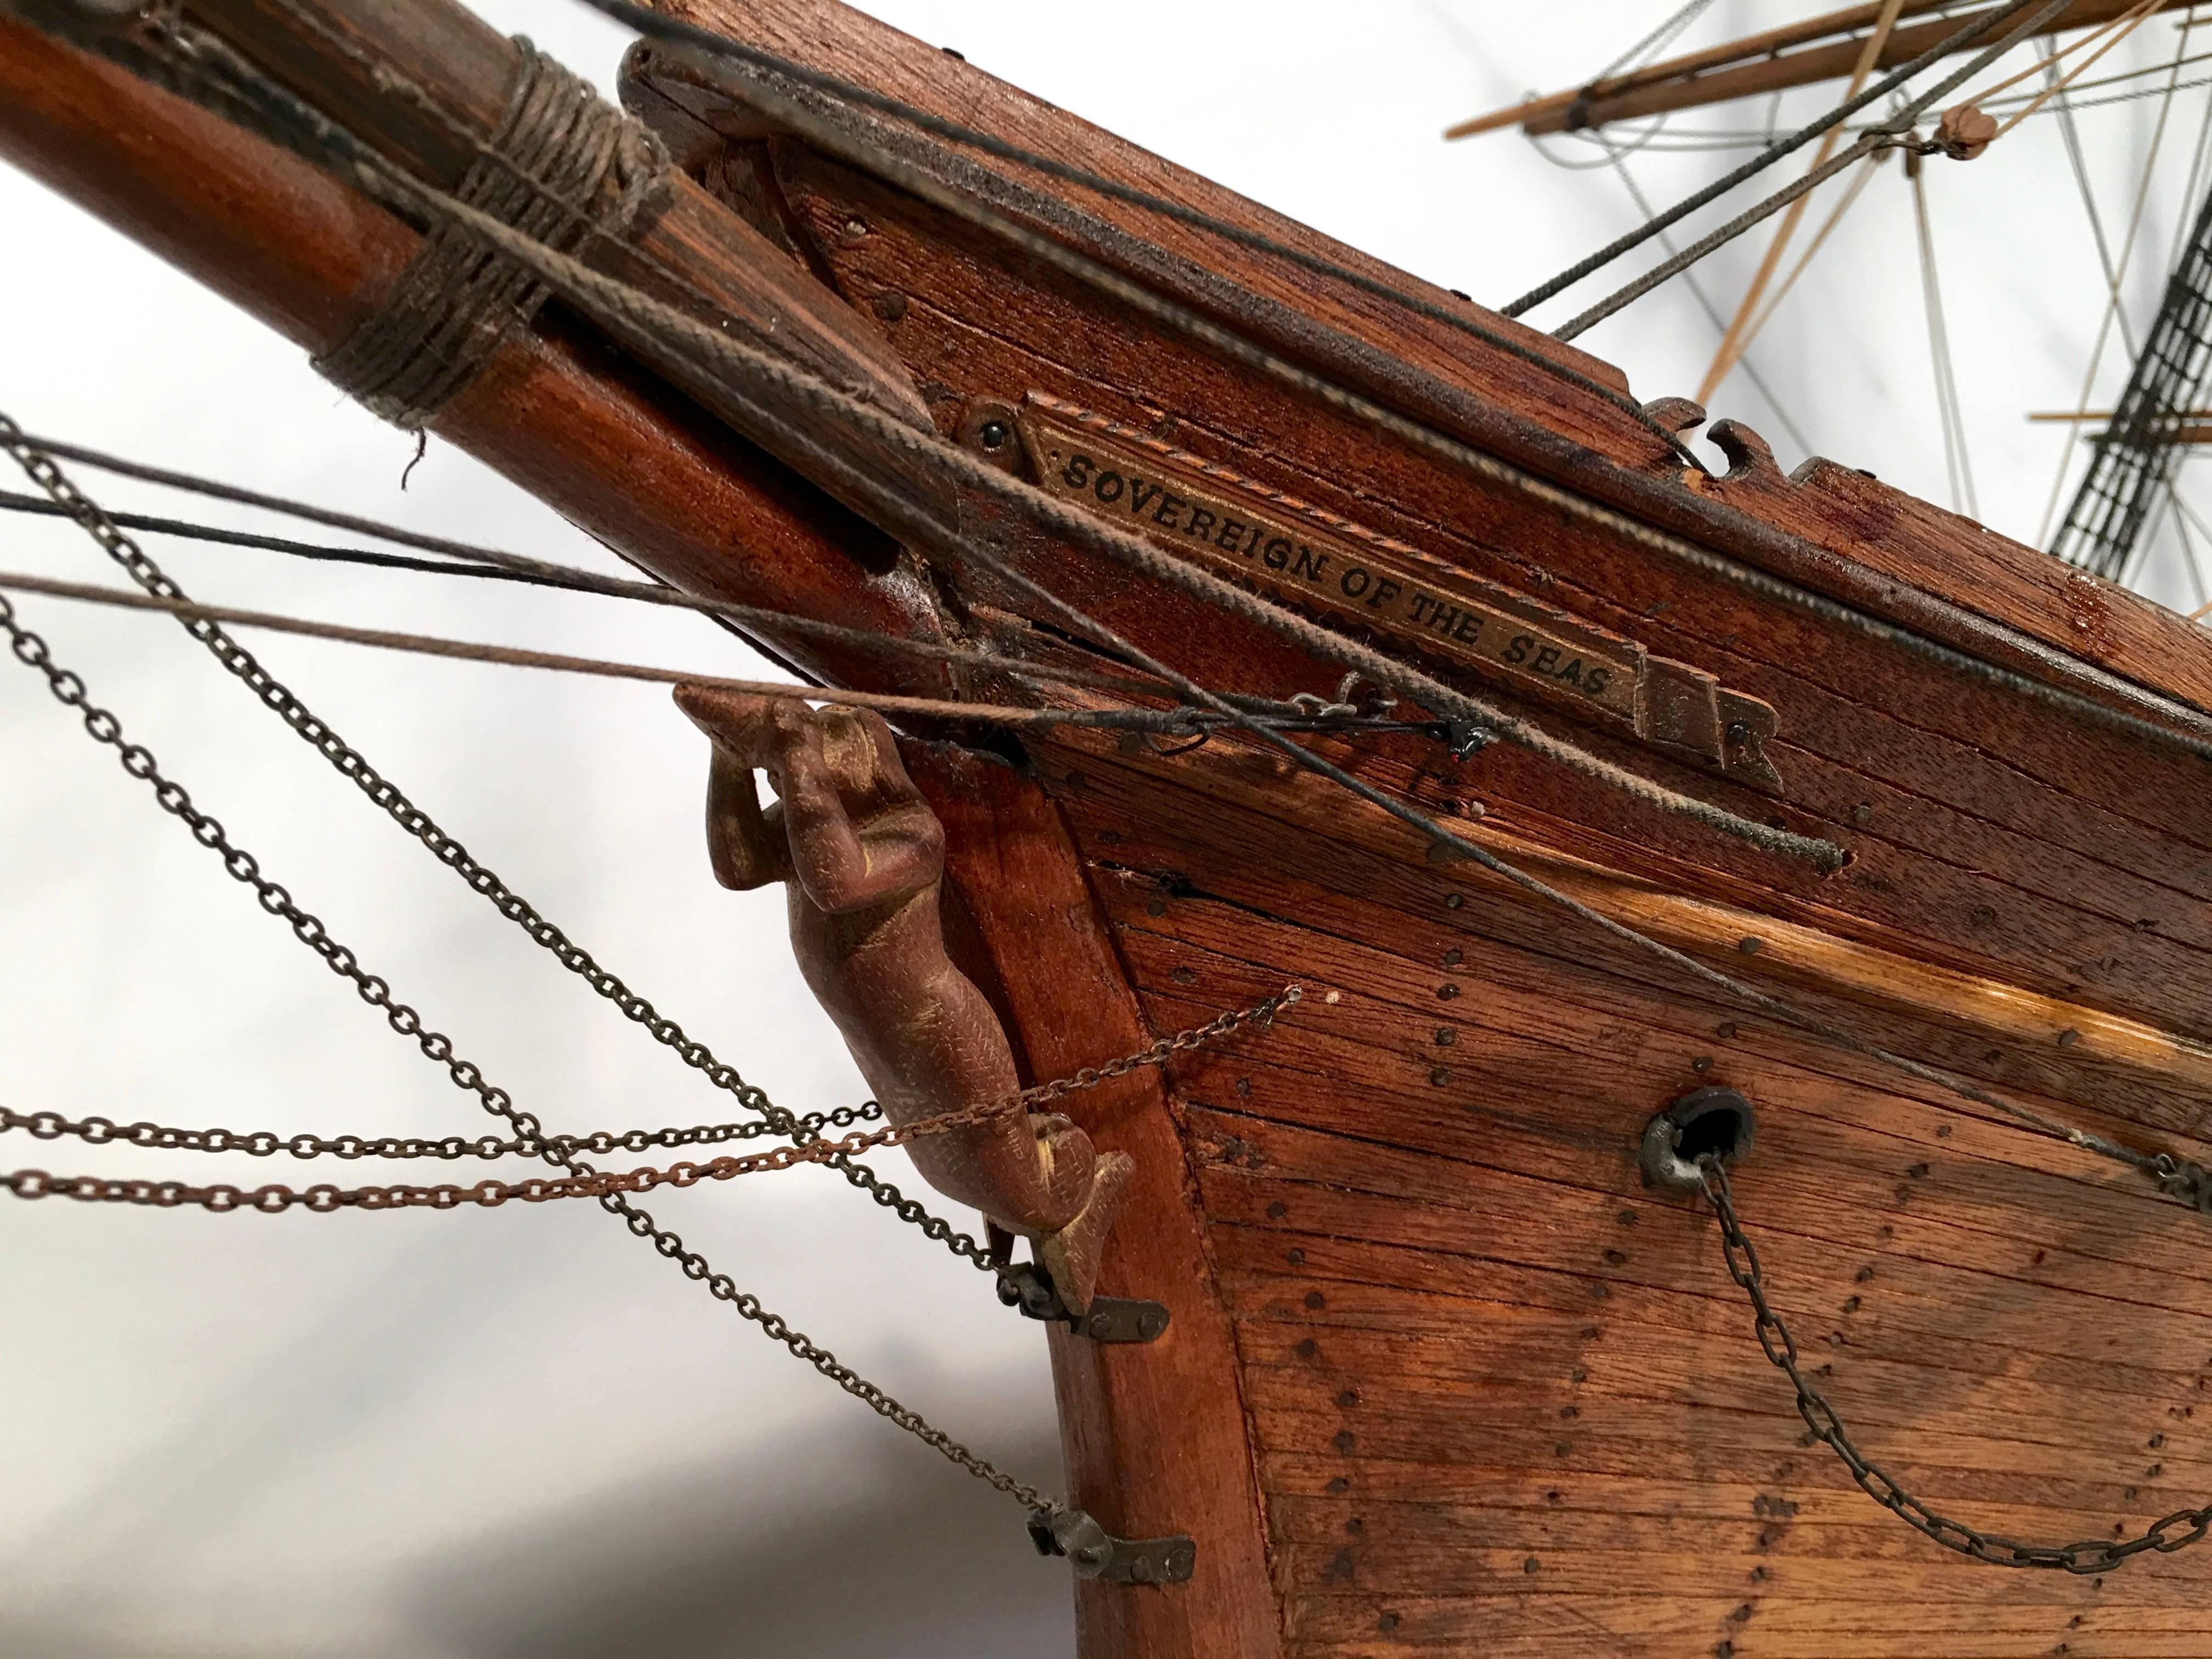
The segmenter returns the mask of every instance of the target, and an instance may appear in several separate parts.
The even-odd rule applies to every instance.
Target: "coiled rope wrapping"
[[[672,166],[664,144],[647,127],[599,97],[587,83],[517,35],[520,60],[500,125],[453,191],[455,198],[535,239],[568,252],[593,233],[621,234],[661,204]],[[528,325],[551,290],[530,270],[448,217],[432,221],[422,246],[375,312],[333,350],[313,362],[317,371],[384,419],[405,430],[418,431],[485,366],[515,329]],[[591,204],[592,222],[580,223],[568,203]]]

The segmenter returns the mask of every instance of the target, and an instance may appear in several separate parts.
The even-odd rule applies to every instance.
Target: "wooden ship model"
[[[663,15],[749,50],[662,29],[633,51],[609,165],[568,184],[599,216],[578,228],[498,205],[537,58],[447,0],[185,0],[180,7],[22,2],[0,25],[0,152],[269,322],[367,398],[481,458],[676,589],[791,617],[747,632],[817,686],[1043,711],[1204,711],[1206,720],[998,727],[896,715],[898,763],[943,830],[945,948],[996,1018],[1024,1084],[1060,1079],[1297,988],[1271,1022],[1056,1101],[1119,1188],[1048,1325],[1070,1494],[1079,1627],[1091,1658],[1419,1656],[2212,1655],[2212,1273],[2204,1249],[2212,1034],[2212,638],[2160,606],[1830,460],[1784,474],[1755,431],[1723,421],[1717,476],[1682,447],[1705,416],[1684,398],[1640,402],[1608,363],[1330,241],[830,0],[662,0]],[[389,337],[437,249],[491,215],[550,254],[471,241],[550,292],[444,356],[434,387]],[[1723,1254],[1700,1156],[1723,1157],[1771,1301],[1829,1417],[1805,1408]],[[951,647],[937,658],[873,649],[861,635]],[[1821,1432],[1839,1418],[1878,1480]],[[1261,730],[1223,710],[1304,709]]]

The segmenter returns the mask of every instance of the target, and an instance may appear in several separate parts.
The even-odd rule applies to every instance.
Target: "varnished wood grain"
[[[1820,927],[1848,926],[1853,915],[1915,935],[1909,955],[1941,948],[1962,969],[1984,963],[2051,994],[2186,1024],[2201,1018],[2197,952],[2166,932],[2212,937],[2185,889],[2202,881],[2212,825],[2193,787],[2203,764],[2112,743],[1917,662],[1826,632],[1708,585],[1686,585],[1627,550],[1436,474],[1346,423],[1118,325],[1090,297],[1044,286],[1007,291],[948,227],[831,169],[799,169],[787,182],[819,228],[865,222],[870,234],[824,249],[862,301],[893,291],[909,301],[892,335],[921,380],[1012,399],[1036,386],[1147,427],[1172,410],[1180,441],[1407,540],[1431,542],[1480,574],[1516,585],[1712,672],[1782,711],[1787,823],[1835,835],[1854,851],[1855,865],[1831,883],[1813,882],[1501,746],[1471,769],[1491,810],[1516,814],[1537,835],[1603,846],[1609,862],[1650,871],[1677,888],[1725,867],[1767,896],[1784,887],[1818,899]],[[1334,678],[1276,641],[1208,622],[1200,606],[1142,590],[1086,562],[1038,556],[1031,566],[1116,626],[1249,690],[1323,690]],[[1772,805],[1586,727],[1577,737],[1637,768],[1762,815]],[[2096,846],[2082,832],[2084,814],[2123,820],[2112,840]],[[2142,853],[2122,866],[2110,850],[2133,840]],[[1497,550],[1545,548],[1541,562]],[[1390,503],[1419,500],[1416,516]]]
[[[1077,1607],[1085,1651],[1188,1659],[1253,1659],[1279,1651],[1237,1365],[1181,1141],[1160,1074],[1143,1070],[1063,1103],[1100,1150],[1128,1152],[1137,1161],[1124,1222],[1109,1239],[1098,1292],[1159,1301],[1171,1311],[1168,1334],[1147,1345],[1102,1345],[1054,1331],[1053,1353],[1072,1498],[1119,1536],[1147,1537],[1187,1532],[1198,1541],[1195,1577],[1188,1584],[1162,1589],[1079,1582]],[[998,1002],[1028,1065],[1025,1082],[1051,1080],[1134,1051],[1152,1040],[1058,809],[1042,791],[1004,766],[950,749],[908,744],[908,767],[947,828],[947,873],[963,909],[973,975]]]

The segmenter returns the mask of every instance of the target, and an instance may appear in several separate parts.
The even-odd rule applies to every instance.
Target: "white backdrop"
[[[373,1216],[219,1216],[0,1202],[0,1655],[1048,1655],[1069,1648],[1065,1569],[1030,1558],[1018,1512],[775,1349],[588,1205]],[[1440,127],[1530,88],[1577,84],[1654,21],[1649,3],[1128,0],[1109,9],[876,0],[882,15],[1080,112],[1434,279],[1499,302],[1635,222],[1615,178],[1551,167],[1513,135],[1445,147]],[[479,1112],[273,921],[17,665],[0,676],[0,1099],[16,1108],[282,1132],[480,1133]],[[792,969],[775,894],[734,897],[713,887],[696,831],[704,747],[657,691],[258,637],[262,659],[517,890],[795,1111],[858,1099],[860,1081]],[[25,599],[22,617],[273,874],[528,1109],[564,1128],[712,1121],[726,1105],[397,831],[169,623]],[[20,176],[0,172],[0,405],[32,429],[446,533],[607,568],[608,557],[527,498],[442,445],[398,488],[410,441],[343,402],[276,338]],[[820,1171],[664,1195],[651,1206],[794,1322],[958,1437],[1041,1485],[1058,1480],[1042,1343],[972,1273]],[[1929,183],[1981,501],[1990,522],[2032,537],[2064,437],[2020,417],[2075,398],[2103,289],[2051,122],[2033,121],[1974,164],[1933,163]],[[1907,200],[1893,167],[1753,356],[1811,446],[1942,500],[1946,489]],[[155,554],[197,594],[363,622],[748,674],[761,667],[703,622],[510,587],[292,565],[274,555],[155,543]],[[1673,289],[1590,336],[1648,398],[1693,388],[1716,334]],[[2154,306],[2203,94],[2175,105],[2127,295],[2138,321]],[[0,1166],[270,1180],[271,1164],[28,1142],[0,1139]],[[482,11],[609,83],[620,33],[557,0],[478,0]],[[2123,228],[2158,106],[2132,102],[2082,114],[2093,179]],[[10,516],[0,568],[120,580],[73,529]],[[107,503],[266,527],[265,520],[79,471]],[[1686,46],[1803,15],[1809,5],[1722,3]],[[1660,202],[1712,175],[1714,157],[1644,155],[1636,165]],[[1767,406],[1735,381],[1717,400],[1801,458]],[[1731,248],[1702,277],[1728,307],[1757,245]],[[2196,603],[2167,532],[2149,584]],[[2160,21],[2105,67],[2171,54],[2173,26]]]

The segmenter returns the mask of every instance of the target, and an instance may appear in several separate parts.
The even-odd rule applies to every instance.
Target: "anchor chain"
[[[1832,1405],[1802,1371],[1790,1332],[1766,1298],[1762,1270],[1755,1249],[1741,1226],[1723,1163],[1709,1155],[1698,1165],[1702,1188],[1718,1219],[1728,1272],[1753,1305],[1757,1339],[1768,1361],[1787,1376],[1795,1389],[1797,1409],[1813,1438],[1832,1449],[1863,1492],[1919,1533],[1944,1547],[1984,1564],[2006,1567],[2053,1569],[2085,1576],[2108,1572],[2145,1552],[2172,1553],[2212,1536],[2212,1504],[2167,1515],[2130,1540],[2085,1539],[2058,1546],[2034,1545],[1983,1531],[1934,1510],[1860,1451]]]

